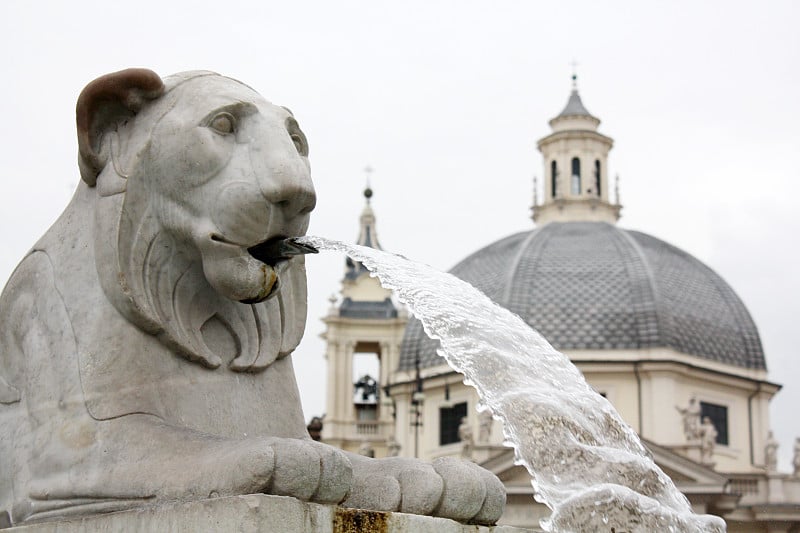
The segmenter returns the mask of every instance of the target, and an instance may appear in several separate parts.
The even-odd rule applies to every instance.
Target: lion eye
[[[309,149],[307,140],[305,136],[296,121],[293,117],[288,117],[285,124],[290,137],[294,144],[297,151],[301,156],[308,157]]]
[[[301,133],[295,133],[290,136],[299,154],[303,156],[308,156],[308,147],[304,135]]]
[[[223,112],[214,116],[208,123],[209,127],[222,134],[229,134],[234,132],[236,119],[229,113]]]

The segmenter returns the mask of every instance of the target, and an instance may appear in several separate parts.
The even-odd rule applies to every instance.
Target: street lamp
[[[424,394],[422,386],[422,381],[420,371],[420,362],[418,354],[415,360],[415,389],[411,398],[413,421],[411,424],[414,429],[414,457],[419,458],[419,429],[422,425],[421,418],[421,406],[424,401]]]

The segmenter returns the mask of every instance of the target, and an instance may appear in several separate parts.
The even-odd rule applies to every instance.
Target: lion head
[[[226,362],[235,371],[258,371],[295,349],[300,340],[306,319],[306,277],[302,255],[287,260],[263,255],[261,245],[282,238],[305,235],[316,198],[310,176],[307,141],[290,110],[272,104],[241,82],[209,72],[188,72],[162,79],[145,69],[130,69],[99,78],[85,88],[78,102],[79,161],[83,182],[96,189],[95,262],[103,290],[116,309],[138,327],[158,337],[163,343],[186,358],[214,369]]]

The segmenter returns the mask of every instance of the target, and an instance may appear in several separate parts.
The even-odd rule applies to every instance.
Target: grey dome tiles
[[[453,274],[476,286],[496,302],[519,315],[559,350],[635,349],[665,347],[701,358],[746,368],[764,369],[766,365],[758,332],[746,308],[727,283],[712,270],[686,252],[644,233],[622,229],[603,222],[549,223],[541,228],[507,237],[475,252],[452,269]],[[422,368],[444,363],[436,352],[437,343],[427,338],[418,322],[412,318],[407,327],[401,350],[400,370],[412,369],[418,356]]]

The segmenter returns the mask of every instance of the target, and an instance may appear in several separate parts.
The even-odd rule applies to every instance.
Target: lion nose
[[[277,171],[262,189],[264,196],[270,204],[281,209],[285,217],[290,218],[307,214],[313,210],[316,204],[316,194],[310,179],[305,172],[286,174]]]

